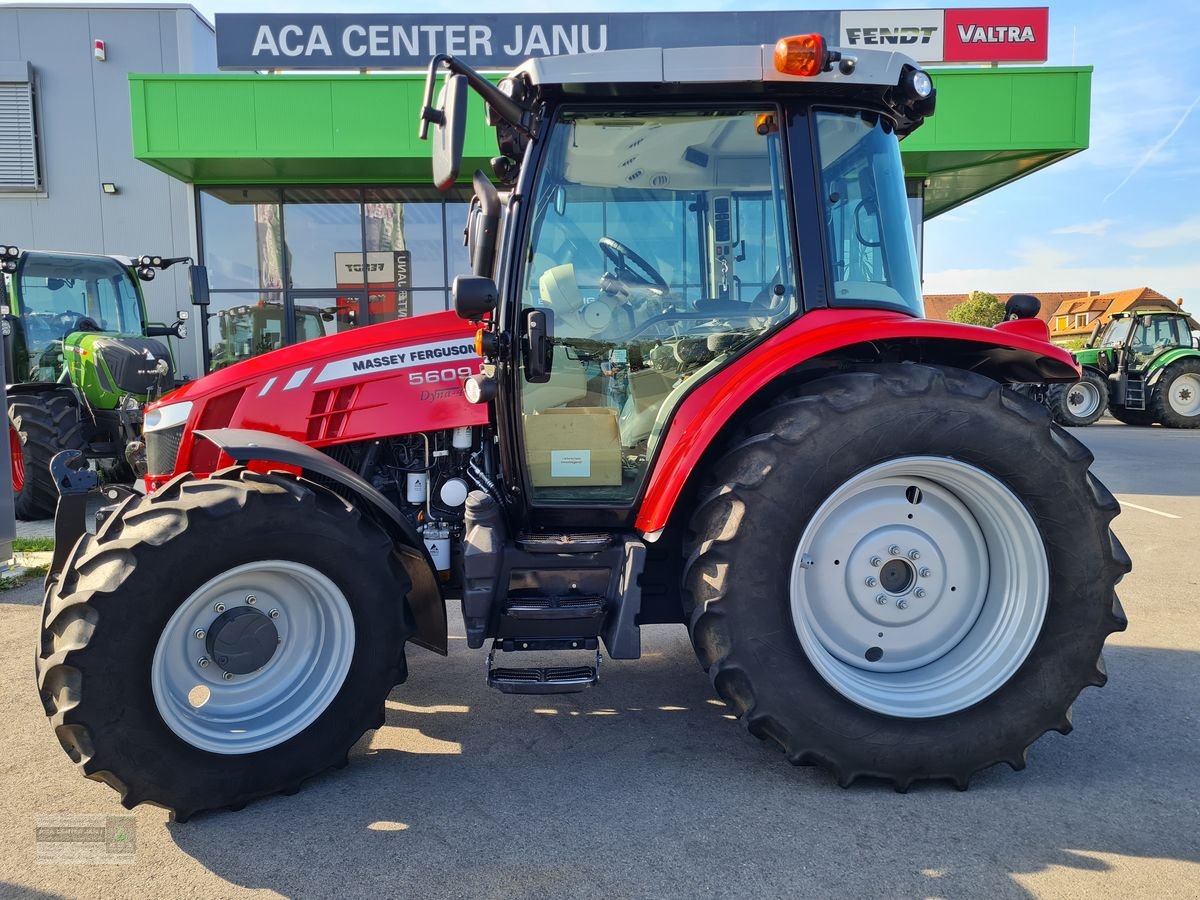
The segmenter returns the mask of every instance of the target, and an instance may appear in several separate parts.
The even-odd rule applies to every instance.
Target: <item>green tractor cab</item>
[[[24,477],[14,483],[16,514],[21,520],[52,516],[58,494],[49,470],[50,458],[63,449],[79,450],[98,463],[108,480],[125,480],[132,476],[124,457],[127,443],[140,437],[143,405],[177,386],[170,337],[186,337],[186,310],[170,325],[148,323],[140,282],[152,280],[156,271],[191,259],[144,256],[137,258],[31,251],[0,245],[0,267],[5,281],[0,312],[5,350],[5,374],[10,422],[18,442],[12,453],[20,453]]]
[[[1044,400],[1058,423],[1070,426],[1090,425],[1107,410],[1119,421],[1133,425],[1151,425],[1156,423],[1175,428],[1200,428],[1200,324],[1175,306],[1116,312],[1107,323],[1097,323],[1085,347],[1073,354],[1083,376],[1077,383],[1045,387]]]

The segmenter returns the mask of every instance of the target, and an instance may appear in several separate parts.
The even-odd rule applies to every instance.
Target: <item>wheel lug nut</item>
[[[923,578],[928,578],[931,574],[931,570],[927,567],[922,567],[919,571],[919,576]]]
[[[914,594],[918,599],[926,597],[926,591],[921,588],[917,588],[914,592]]]
[[[877,579],[872,576],[868,576],[865,580],[866,586],[870,587],[874,587],[877,583]]]
[[[909,603],[904,599],[900,599],[897,603],[897,607],[902,610],[907,609]]]
[[[256,595],[248,595],[245,600],[246,604],[251,605],[256,604],[257,600]]]
[[[223,613],[226,609],[225,604],[219,602],[214,605],[214,610],[218,613]]]
[[[229,681],[233,679],[234,676],[233,673],[226,671],[228,672],[224,672],[222,676],[223,680]]]
[[[208,666],[210,661],[207,657],[202,657],[197,660],[198,667],[204,668]]]
[[[877,556],[870,558],[870,565],[873,567],[879,567],[882,563],[881,558]]]
[[[889,546],[888,550],[888,554],[892,556],[899,556],[901,552],[899,546],[894,544]]]
[[[888,601],[886,595],[882,594],[877,595],[875,599],[876,603],[880,605],[886,605]]]
[[[193,635],[195,639],[204,639],[206,633],[204,629],[199,628],[194,631]]]
[[[920,558],[920,554],[918,550],[913,549],[907,554],[909,559],[915,561]]]
[[[269,618],[275,619],[279,617],[280,613],[281,612],[277,609],[274,608],[269,611]]]

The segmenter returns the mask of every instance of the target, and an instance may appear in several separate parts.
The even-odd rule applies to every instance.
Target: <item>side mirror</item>
[[[209,287],[206,266],[194,265],[189,268],[189,279],[192,304],[198,306],[206,306],[210,304]]]
[[[458,177],[462,162],[465,137],[468,82],[464,75],[453,75],[447,79],[439,94],[436,108],[429,112],[429,121],[434,127],[432,154],[432,171],[434,184],[440,190],[446,190],[454,184]]]
[[[452,288],[456,313],[461,318],[477,322],[495,310],[498,302],[498,290],[495,283],[491,278],[475,275],[460,275],[455,277]]]
[[[525,352],[523,364],[525,380],[531,383],[547,383],[551,376],[553,357],[553,312],[545,309],[527,309],[525,313]]]

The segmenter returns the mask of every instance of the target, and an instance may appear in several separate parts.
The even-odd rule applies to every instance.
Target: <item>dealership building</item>
[[[0,240],[41,249],[190,255],[206,266],[211,289],[207,343],[211,356],[243,356],[339,329],[448,308],[452,278],[468,269],[461,236],[474,169],[489,171],[496,144],[476,100],[470,110],[463,186],[441,194],[430,185],[429,148],[415,136],[426,65],[433,54],[449,52],[489,71],[507,71],[527,56],[653,46],[768,44],[787,34],[819,32],[841,46],[899,49],[930,65],[938,92],[937,114],[900,145],[918,242],[922,222],[1083,150],[1088,145],[1091,67],[1047,67],[1047,8],[639,14],[217,14],[214,30],[188,5],[79,7],[0,5],[0,33],[19,35],[0,43]],[[150,286],[151,319],[168,320],[187,297],[183,275]],[[180,368],[193,376],[203,369],[201,342],[192,340]],[[230,329],[256,316],[236,347]]]

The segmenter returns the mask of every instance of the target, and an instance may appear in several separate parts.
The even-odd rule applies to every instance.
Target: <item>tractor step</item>
[[[1145,382],[1144,378],[1131,376],[1127,379],[1124,398],[1124,405],[1126,409],[1143,411],[1146,409]]]
[[[537,667],[519,668],[494,666],[495,645],[487,658],[487,685],[509,694],[549,694],[582,692],[599,681],[600,653],[596,651],[593,665]]]

